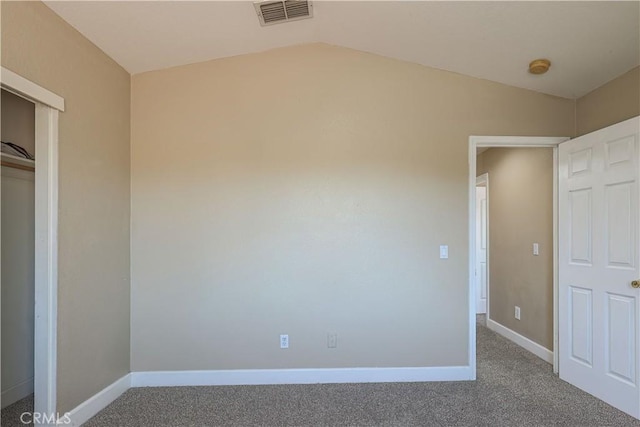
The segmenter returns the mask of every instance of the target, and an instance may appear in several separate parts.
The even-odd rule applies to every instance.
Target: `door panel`
[[[606,224],[607,252],[607,265],[611,267],[619,267],[633,269],[634,265],[634,236],[635,234],[632,207],[638,203],[634,200],[636,192],[633,182],[626,182],[618,184],[605,186],[605,204],[607,220]]]
[[[486,313],[487,309],[487,234],[488,229],[487,218],[487,186],[477,186],[476,189],[476,313]]]
[[[571,287],[570,311],[571,321],[571,332],[570,339],[571,357],[577,361],[590,366],[592,365],[592,322],[592,315],[591,311],[592,307],[592,293],[589,289],[585,289],[576,287]]]
[[[606,144],[606,151],[607,165],[609,168],[613,166],[619,166],[623,163],[633,163],[634,140],[633,136],[627,136],[615,141],[611,141]]]
[[[571,262],[575,264],[591,264],[592,243],[591,194],[591,188],[586,189],[582,189],[570,192],[570,216],[571,238]]]
[[[559,151],[559,189],[558,193],[559,221],[559,377],[634,416],[640,418],[640,391],[638,386],[640,330],[638,326],[639,291],[631,286],[632,281],[640,278],[638,251],[640,220],[638,215],[639,191],[639,166],[640,161],[639,138],[640,118],[635,118],[561,144]]]
[[[569,166],[570,176],[573,177],[582,173],[586,173],[590,172],[591,168],[591,154],[592,150],[590,148],[578,151],[569,154]]]
[[[607,328],[608,336],[607,369],[609,374],[616,378],[632,385],[636,383],[634,357],[635,352],[634,345],[635,299],[625,296],[607,293],[607,298],[608,302],[607,307],[608,314],[607,318],[608,322]]]

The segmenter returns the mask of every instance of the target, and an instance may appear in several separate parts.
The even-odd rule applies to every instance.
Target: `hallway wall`
[[[479,155],[477,165],[477,175],[489,173],[489,318],[549,349],[553,350],[553,150],[549,148],[492,148]],[[521,307],[521,319],[517,320],[514,315],[515,306]],[[539,256],[533,255],[533,243],[539,243]]]

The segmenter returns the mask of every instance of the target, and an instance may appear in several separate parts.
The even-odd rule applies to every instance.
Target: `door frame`
[[[486,306],[485,313],[487,320],[489,316],[490,305],[489,300],[489,293],[490,275],[489,271],[490,262],[489,257],[490,255],[489,246],[489,176],[488,172],[476,177],[475,187],[481,186],[485,186],[486,208],[485,218],[486,238],[487,247],[486,250],[486,271],[485,284],[487,288],[486,291]],[[477,209],[476,205],[475,209]],[[477,315],[477,308],[476,313]]]
[[[468,157],[469,163],[468,191],[469,203],[468,221],[469,225],[469,284],[468,288],[469,336],[469,363],[473,371],[473,378],[476,379],[476,353],[475,276],[474,272],[476,261],[475,247],[476,243],[476,234],[475,213],[476,205],[475,200],[477,148],[482,147],[491,148],[495,147],[512,148],[553,148],[553,268],[554,272],[553,277],[553,372],[558,374],[558,259],[558,145],[570,139],[569,137],[538,137],[516,136],[470,136]],[[487,318],[489,315],[489,300],[490,290],[487,288]]]
[[[65,106],[64,99],[58,95],[1,66],[0,71],[0,84],[1,88],[34,103],[35,108],[35,279],[34,376],[34,413],[48,414],[57,414],[57,386],[57,333],[58,237],[58,124],[59,112],[64,112]]]

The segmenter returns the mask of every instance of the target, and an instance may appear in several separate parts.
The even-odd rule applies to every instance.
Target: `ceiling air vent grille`
[[[310,18],[313,16],[312,9],[312,2],[304,0],[286,0],[284,1],[271,1],[255,3],[254,4],[256,11],[260,20],[261,26],[270,25],[278,23],[303,19]]]
[[[292,0],[284,1],[285,5],[285,9],[287,14],[288,19],[292,19],[304,17],[309,17],[310,13],[309,4],[307,1]]]

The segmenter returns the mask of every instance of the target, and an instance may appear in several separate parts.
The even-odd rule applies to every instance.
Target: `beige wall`
[[[132,78],[132,370],[466,365],[468,352],[467,159],[468,135],[571,135],[575,102],[343,48],[315,44],[223,59],[137,75]],[[327,349],[326,332],[338,333],[338,348]],[[290,349],[279,350],[278,334],[290,334]],[[439,260],[439,244],[450,245],[450,259]]]
[[[67,110],[59,116],[59,227],[58,352],[58,410],[63,411],[71,409],[129,371],[129,305],[130,289],[129,244],[130,194],[129,190],[130,128],[130,75],[40,2],[8,2],[2,1],[2,65],[64,97]]]
[[[35,155],[35,108],[34,104],[18,96],[1,89],[0,111],[1,115],[0,123],[4,124],[0,128],[0,139],[5,142],[11,142],[21,146],[27,150],[30,154]]]
[[[580,98],[576,102],[576,123],[577,135],[583,135],[636,116],[640,115],[640,67],[637,67]]]
[[[491,319],[549,349],[553,350],[553,150],[549,148],[493,148],[479,155],[477,174],[489,173],[489,262],[490,291],[489,310]],[[515,305],[521,307],[521,320],[516,320],[514,316]],[[539,243],[539,256],[533,255],[533,243]]]

